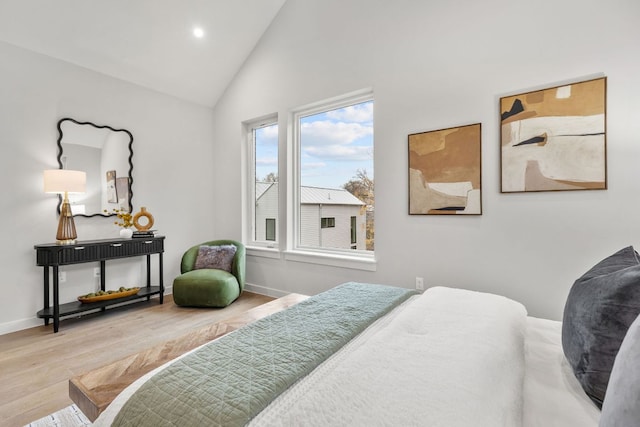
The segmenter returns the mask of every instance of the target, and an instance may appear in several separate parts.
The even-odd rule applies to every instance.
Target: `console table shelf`
[[[156,236],[147,238],[91,240],[93,241],[80,241],[72,245],[42,244],[34,247],[37,252],[37,265],[43,267],[44,273],[43,285],[44,297],[44,308],[37,312],[37,316],[44,319],[45,326],[49,324],[49,320],[53,319],[54,332],[58,332],[60,318],[65,316],[76,315],[86,312],[98,310],[104,310],[109,306],[142,299],[150,300],[151,296],[158,295],[160,304],[162,304],[164,291],[163,278],[163,266],[164,236]],[[146,286],[141,287],[138,293],[134,295],[89,303],[82,303],[78,301],[63,304],[59,304],[59,267],[65,265],[93,262],[100,262],[100,284],[101,290],[105,290],[105,264],[107,260],[132,257],[146,256],[147,272]],[[151,254],[158,254],[159,286],[151,286]],[[50,267],[52,268],[53,284],[53,303],[50,307],[49,295],[50,286]]]
[[[149,288],[145,287],[140,288],[140,290],[137,294],[125,297],[88,303],[81,303],[80,301],[76,301],[59,305],[59,316],[62,317],[72,315],[103,308],[117,304],[142,298],[146,298],[160,293],[160,286],[150,286]],[[37,316],[40,318],[48,318],[52,319],[54,316],[53,306],[45,309],[38,311]]]

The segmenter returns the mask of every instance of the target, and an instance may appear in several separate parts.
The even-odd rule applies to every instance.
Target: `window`
[[[355,216],[351,216],[350,221],[351,240],[350,244],[351,242],[352,245],[357,243],[357,217]]]
[[[242,150],[246,169],[243,202],[244,208],[243,239],[249,247],[249,255],[278,258],[283,254],[285,259],[373,271],[376,267],[374,256],[374,161],[373,92],[366,90],[292,110],[288,116],[286,129],[279,128],[276,114],[242,123],[247,140]],[[277,160],[286,155],[286,166]]]
[[[268,241],[275,241],[276,239],[276,222],[275,218],[266,218],[265,229],[265,240]]]
[[[321,228],[331,228],[335,227],[335,218],[333,217],[324,217],[326,218],[321,218]]]
[[[278,173],[278,131],[277,118],[273,116],[266,119],[258,120],[245,124],[245,128],[247,132],[248,150],[248,209],[247,228],[250,232],[249,244],[260,246],[273,246],[277,239],[276,233],[279,214],[278,210],[279,202]]]
[[[292,113],[291,170],[294,185],[291,204],[294,222],[291,226],[293,248],[301,251],[343,253],[354,257],[354,248],[363,256],[371,257],[373,253],[373,239],[363,239],[359,246],[356,240],[356,229],[361,225],[367,236],[373,236],[374,179],[373,174],[374,129],[373,124],[373,94],[368,92],[306,107]]]

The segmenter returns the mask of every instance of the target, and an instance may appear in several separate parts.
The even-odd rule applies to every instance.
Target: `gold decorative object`
[[[138,231],[145,231],[150,230],[154,223],[154,219],[152,215],[146,210],[146,207],[141,207],[141,210],[133,216],[133,224]],[[138,220],[142,217],[147,217],[147,222],[145,225],[141,225]]]
[[[78,301],[82,303],[88,303],[107,300],[125,297],[135,295],[139,292],[140,288],[136,287],[128,288],[122,287],[117,290],[109,291],[101,291],[77,297]]]
[[[63,202],[60,211],[59,221],[56,238],[56,242],[61,245],[75,244],[77,235],[71,209],[68,198],[68,193],[84,193],[86,184],[86,173],[82,171],[76,171],[70,170],[58,169],[56,170],[45,170],[43,175],[44,187],[44,192],[49,193],[53,193],[64,194]]]
[[[118,226],[126,229],[134,225],[133,221],[133,217],[130,213],[125,210],[113,209],[113,211],[116,215],[118,219],[117,221],[114,221],[114,224]],[[105,213],[108,213],[108,210],[104,210]]]

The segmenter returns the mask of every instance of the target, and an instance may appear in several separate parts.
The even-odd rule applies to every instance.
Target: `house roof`
[[[277,187],[277,183],[271,182],[261,182],[257,181],[255,185],[255,197],[257,201],[271,186],[275,184]]]
[[[326,188],[303,186],[301,186],[300,191],[301,204],[322,204],[345,205],[356,205],[360,206],[365,204],[364,203],[345,189]]]
[[[305,186],[301,186],[300,191],[301,204],[316,204],[349,205],[362,206],[366,204],[364,203],[345,189],[327,188]],[[256,182],[255,193],[256,191],[256,200],[266,193],[267,190],[272,186],[277,187],[277,183],[261,182]]]

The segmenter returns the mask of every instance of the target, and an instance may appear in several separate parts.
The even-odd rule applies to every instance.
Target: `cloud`
[[[365,103],[359,104],[327,112],[327,117],[331,119],[342,121],[357,122],[364,123],[373,121],[373,102],[367,102]]]
[[[272,125],[266,127],[260,128],[256,130],[257,137],[256,139],[257,144],[265,146],[277,146],[278,142],[278,125]]]
[[[277,158],[269,158],[261,157],[263,158],[256,159],[255,162],[257,166],[275,166],[279,163]]]
[[[321,169],[326,167],[328,165],[324,162],[305,162],[303,165],[305,169]]]
[[[334,122],[327,120],[320,120],[301,124],[302,145],[306,147],[312,146],[333,145],[339,144],[342,145],[347,145],[359,139],[373,135],[373,127],[370,125],[365,125],[357,123]]]
[[[318,146],[308,147],[303,150],[306,155],[318,158],[328,159],[332,161],[348,161],[369,160],[373,160],[373,151],[371,146],[356,146],[334,145],[327,145],[325,146]]]
[[[276,124],[262,128],[263,133],[264,131],[264,136],[268,138],[274,137],[277,138],[278,134],[278,126],[279,125]]]

